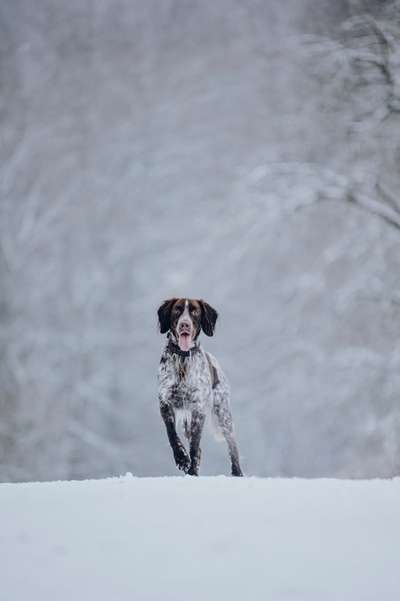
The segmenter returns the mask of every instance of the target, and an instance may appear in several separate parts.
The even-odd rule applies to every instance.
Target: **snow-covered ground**
[[[0,485],[0,529],[1,601],[180,601],[245,600],[310,601],[314,600],[395,601],[400,598],[400,479],[364,481],[208,477],[198,478],[134,478],[129,475],[120,478],[92,481]]]

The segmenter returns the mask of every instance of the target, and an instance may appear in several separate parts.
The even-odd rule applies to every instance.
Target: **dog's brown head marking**
[[[173,333],[179,344],[183,350],[188,350],[193,341],[197,338],[202,329],[207,336],[213,336],[218,313],[213,307],[201,299],[175,298],[163,301],[158,310],[158,315],[160,331],[163,334],[169,331]]]

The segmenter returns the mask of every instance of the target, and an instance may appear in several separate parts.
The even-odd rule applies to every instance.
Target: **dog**
[[[232,476],[243,476],[240,465],[238,448],[234,436],[234,429],[230,405],[230,392],[227,380],[215,358],[200,347],[199,338],[201,330],[209,337],[213,336],[218,312],[202,299],[172,298],[163,302],[158,310],[159,327],[161,334],[167,334],[167,342],[161,357],[158,376],[160,412],[166,428],[168,438],[177,467],[185,473],[198,477],[201,457],[200,441],[206,416],[210,412],[228,445]],[[177,422],[180,417],[183,421],[184,432],[189,444],[189,454],[177,433]]]

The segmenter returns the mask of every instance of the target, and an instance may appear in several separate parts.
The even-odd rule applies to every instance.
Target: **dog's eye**
[[[198,315],[200,313],[199,309],[195,308],[191,308],[190,312],[195,315]]]

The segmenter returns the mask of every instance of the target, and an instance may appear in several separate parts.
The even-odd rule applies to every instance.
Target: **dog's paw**
[[[238,466],[232,466],[232,476],[239,477],[243,477],[243,473],[240,467]]]
[[[188,475],[194,476],[198,476],[199,475],[199,471],[201,456],[201,449],[199,448],[196,453],[192,452],[191,457],[191,464],[188,473]]]
[[[178,468],[186,473],[190,470],[190,458],[185,448],[182,444],[178,444],[174,450],[174,457],[176,465]]]

